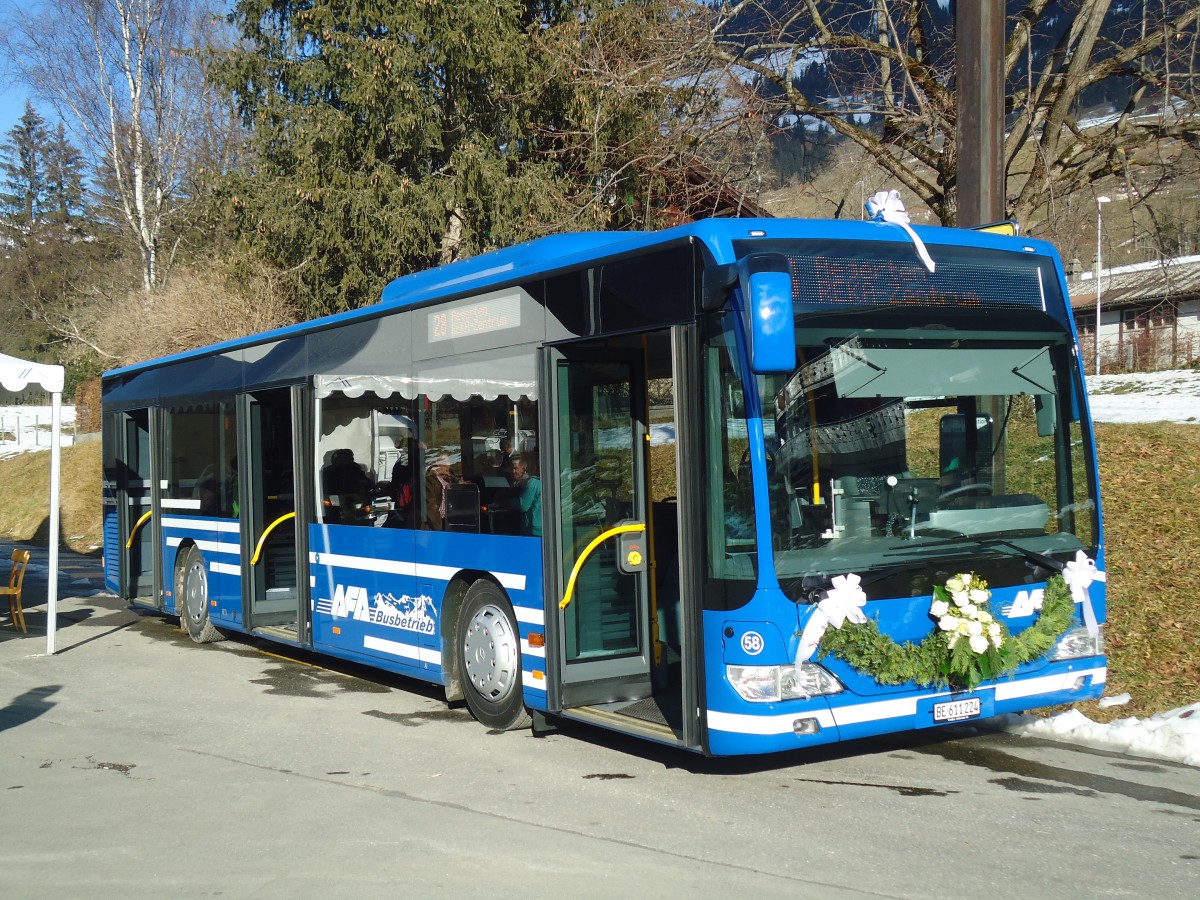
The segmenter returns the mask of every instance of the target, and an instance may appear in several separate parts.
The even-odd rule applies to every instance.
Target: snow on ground
[[[1200,767],[1200,701],[1185,707],[1141,719],[1132,716],[1107,723],[1094,722],[1076,709],[1050,717],[1012,715],[999,717],[992,723],[1017,733],[1143,757],[1162,759]],[[1200,424],[1200,371],[1186,370],[1142,374],[1093,376],[1088,378],[1089,404],[1095,421],[1122,423],[1166,421]],[[0,412],[0,458],[49,446],[50,407],[1,407]],[[69,443],[74,419],[74,407],[63,407],[64,443]],[[1102,700],[1101,705],[1121,705],[1128,697],[1115,697]]]
[[[1091,413],[1096,421],[1116,423],[1136,423],[1166,421],[1200,424],[1200,370],[1177,370],[1155,373],[1092,376],[1087,379]]]
[[[0,459],[35,450],[45,450],[50,448],[52,427],[52,407],[48,406],[10,406],[0,407]],[[67,446],[73,442],[75,407],[63,405],[60,410],[61,446]]]
[[[1044,718],[1025,715],[1000,716],[994,721],[1006,730],[1025,735],[1066,742],[1135,756],[1167,760],[1200,767],[1200,701],[1185,707],[1142,719],[1130,717],[1103,723],[1093,722],[1077,709]],[[1109,699],[1128,702],[1128,694],[1100,700],[1102,706]]]

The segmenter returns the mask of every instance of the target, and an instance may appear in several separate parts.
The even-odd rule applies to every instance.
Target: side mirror
[[[743,282],[743,293],[751,369],[755,374],[787,373],[796,368],[796,350],[793,311],[792,280],[789,270],[779,271],[766,268],[755,270],[762,261],[760,257],[750,257],[747,261],[750,270]]]
[[[796,367],[796,353],[793,311],[793,285],[788,258],[778,253],[759,253],[746,256],[737,263],[710,268],[705,271],[702,284],[701,307],[704,312],[718,312],[726,307],[731,289],[740,287],[742,314],[748,345],[751,369],[756,374],[791,373]]]

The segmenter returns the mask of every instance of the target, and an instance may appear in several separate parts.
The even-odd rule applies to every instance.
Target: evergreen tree
[[[45,160],[48,138],[45,122],[28,100],[22,118],[7,134],[7,139],[0,147],[0,171],[4,174],[3,191],[0,196],[6,221],[18,234],[26,236],[32,231],[43,210],[46,185]]]
[[[67,139],[64,126],[60,122],[53,135],[45,144],[44,211],[46,216],[56,224],[64,226],[70,225],[82,215],[84,199],[83,175],[84,161],[82,153]]]
[[[671,71],[683,59],[681,25],[699,14],[690,0],[454,0],[397,3],[380,0],[238,0],[231,16],[244,41],[213,61],[212,78],[236,98],[255,153],[251,171],[234,176],[225,183],[242,234],[258,254],[294,274],[305,314],[321,314],[373,302],[387,279],[566,227],[644,227],[654,223],[648,209],[665,207],[665,169],[679,190],[694,190],[680,163],[709,132],[679,126],[708,103],[698,79]]]

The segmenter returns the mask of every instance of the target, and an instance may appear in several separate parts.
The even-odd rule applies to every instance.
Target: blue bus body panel
[[[313,649],[444,685],[449,680],[444,665],[447,643],[455,638],[441,631],[447,588],[453,579],[485,577],[500,585],[511,600],[521,636],[526,705],[546,709],[544,678],[535,682],[530,673],[545,669],[544,651],[527,647],[529,631],[544,631],[541,540],[536,538],[313,524],[310,528],[310,579]]]
[[[104,550],[103,554],[104,566],[104,583],[107,590],[115,594],[119,593],[120,543],[118,513],[114,510],[105,514],[103,525],[103,532]]]
[[[241,554],[238,520],[164,513],[162,520],[162,584],[170,595],[164,602],[164,612],[179,614],[179,598],[174,595],[174,575],[181,548],[186,542],[194,543],[201,553],[206,566],[210,604],[209,616],[216,628],[243,631],[240,566]]]

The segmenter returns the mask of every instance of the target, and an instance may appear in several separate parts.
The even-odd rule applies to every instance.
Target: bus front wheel
[[[514,730],[528,726],[531,720],[523,703],[522,690],[520,638],[512,608],[502,590],[491,581],[481,580],[474,583],[467,592],[457,624],[457,658],[460,678],[468,707],[476,719],[486,726],[501,730]]]
[[[181,622],[194,642],[204,643],[220,640],[225,636],[212,625],[209,615],[209,600],[207,566],[203,556],[197,547],[192,546],[187,549],[176,571],[176,597]]]

